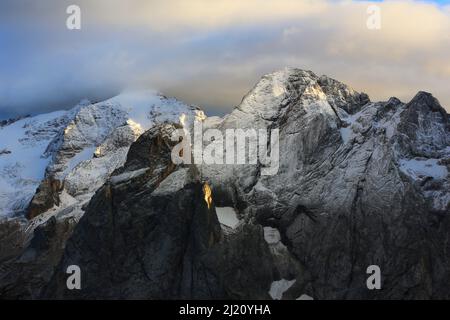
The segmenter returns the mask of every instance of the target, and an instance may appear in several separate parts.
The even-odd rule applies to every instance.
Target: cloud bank
[[[41,1],[7,0],[0,3],[0,116],[42,112],[69,107],[85,97],[95,100],[104,99],[127,88],[142,87],[153,88],[191,103],[205,107],[210,114],[223,114],[239,103],[243,95],[266,73],[288,66],[310,69],[319,74],[326,74],[351,85],[357,90],[367,92],[373,100],[387,100],[391,95],[407,101],[419,90],[431,91],[449,111],[450,104],[450,6],[438,2],[398,1],[374,2],[381,8],[381,30],[369,30],[366,25],[368,16],[367,9],[371,2],[362,1],[292,0],[191,0],[151,1],[137,0],[121,1],[117,0],[77,1],[82,13],[82,29],[70,31],[66,27],[66,9],[73,1]]]

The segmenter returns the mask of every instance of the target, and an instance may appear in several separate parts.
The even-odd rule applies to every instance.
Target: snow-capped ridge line
[[[180,123],[181,114],[185,120],[184,125],[191,125],[195,117],[206,118],[202,110],[195,106],[189,106],[174,98],[169,98],[155,90],[148,89],[144,90],[127,90],[106,100],[93,103],[85,99],[69,110],[57,111],[17,120],[0,128],[0,150],[8,150],[0,156],[0,172],[4,173],[0,178],[0,217],[10,217],[28,212],[30,218],[54,207],[63,208],[64,204],[59,201],[59,194],[64,191],[69,195],[80,199],[95,191],[114,169],[123,164],[129,147],[139,135],[158,123],[167,122]],[[30,214],[30,208],[35,208],[34,213]]]

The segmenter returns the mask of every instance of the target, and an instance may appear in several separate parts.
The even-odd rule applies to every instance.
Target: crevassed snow
[[[442,179],[446,178],[448,173],[446,167],[438,164],[439,159],[428,159],[424,160],[416,159],[399,159],[400,168],[402,171],[410,176],[415,179],[426,177],[432,177],[436,179]]]
[[[269,292],[269,294],[272,298],[274,300],[281,300],[283,296],[283,294],[296,282],[295,278],[294,280],[288,280],[283,279],[276,281],[272,282]]]
[[[81,103],[69,111],[60,111],[26,118],[0,128],[0,150],[7,150],[12,153],[0,153],[0,217],[22,212],[27,207],[37,188],[47,172],[56,178],[66,181],[69,193],[84,201],[85,196],[95,191],[93,188],[103,183],[114,169],[122,164],[130,145],[124,145],[121,137],[126,130],[117,131],[119,127],[128,125],[136,138],[142,133],[157,123],[168,121],[179,122],[181,114],[185,115],[185,125],[191,125],[195,118],[206,119],[203,111],[191,107],[173,98],[167,98],[151,90],[141,90],[139,91],[127,91],[113,98],[93,104]],[[104,145],[97,153],[97,158],[93,158],[94,151],[116,132],[117,139]],[[66,150],[81,150],[73,155],[66,155]],[[105,165],[108,170],[99,170]],[[64,151],[58,154],[63,147]]]
[[[24,209],[27,205],[44,176],[45,170],[51,159],[43,155],[49,143],[63,126],[65,123],[64,118],[67,112],[65,111],[58,111],[20,120],[4,127],[0,128],[0,149],[6,149],[12,153],[0,155],[0,217],[8,216]]]
[[[235,210],[231,207],[216,207],[216,211],[219,222],[224,225],[231,228],[236,228],[240,221],[237,217]]]

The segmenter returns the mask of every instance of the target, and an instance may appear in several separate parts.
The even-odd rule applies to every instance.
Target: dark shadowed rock
[[[386,102],[370,102],[368,97],[335,80],[303,70],[288,68],[263,77],[234,110],[222,119],[205,119],[205,127],[221,130],[234,129],[280,129],[280,155],[278,171],[273,175],[262,175],[262,165],[174,165],[171,160],[171,151],[176,142],[169,140],[172,132],[181,127],[168,123],[155,126],[141,135],[130,147],[124,165],[114,171],[83,209],[85,213],[68,240],[74,224],[66,226],[61,218],[53,219],[36,229],[32,237],[12,223],[0,224],[1,247],[0,290],[2,297],[37,297],[63,299],[176,299],[268,299],[282,286],[289,284],[284,292],[276,292],[276,298],[295,299],[305,294],[317,299],[450,299],[450,252],[449,239],[450,185],[448,173],[450,169],[450,130],[447,113],[430,93],[420,92],[407,104],[393,97]],[[82,290],[68,290],[66,285],[68,265],[77,265],[81,268]],[[370,264],[381,268],[382,290],[368,290],[366,283]],[[35,197],[36,210],[51,205],[52,185],[47,183]],[[228,226],[218,221],[224,206],[236,213],[237,226]]]
[[[57,264],[59,263],[66,241],[71,234],[76,223],[70,219],[62,219],[58,220],[51,218],[48,222],[43,224],[36,228],[32,234],[29,234],[23,224],[15,222],[3,223],[0,224],[0,238],[1,242],[0,259],[0,299],[36,299],[40,296],[43,289],[49,281]]]
[[[59,193],[63,187],[60,180],[49,178],[43,180],[40,184],[27,209],[26,216],[28,219],[32,219],[51,208],[55,205],[59,205]]]
[[[216,127],[222,130],[233,128],[278,128],[280,132],[280,165],[277,174],[270,176],[260,176],[258,167],[246,165],[232,166],[202,165],[199,172],[211,182],[212,189],[222,194],[223,199],[232,199],[231,205],[242,207],[242,214],[247,220],[279,228],[284,242],[303,268],[303,286],[313,298],[326,299],[390,298],[396,299],[449,298],[450,290],[447,285],[450,272],[447,252],[449,199],[448,166],[450,135],[446,112],[430,94],[420,93],[407,105],[396,99],[380,103],[370,103],[368,99],[337,81],[295,69],[287,69],[264,77],[244,99],[242,103]],[[366,268],[373,264],[381,266],[383,280],[383,291],[369,291],[366,286]]]
[[[44,295],[48,298],[173,299],[268,298],[267,293],[275,272],[271,254],[262,236],[262,228],[258,226],[244,226],[238,233],[224,237],[215,212],[214,202],[208,204],[205,200],[205,185],[200,180],[195,166],[176,168],[170,161],[171,142],[168,138],[173,126],[167,125],[153,128],[142,136],[131,148],[125,165],[96,193],[71,238],[67,243],[64,255]],[[66,286],[67,275],[65,271],[69,265],[78,265],[82,272],[82,290],[68,290]]]

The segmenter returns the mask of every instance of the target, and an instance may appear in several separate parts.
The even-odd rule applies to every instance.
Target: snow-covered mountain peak
[[[16,220],[2,223],[5,247],[0,252],[11,261],[0,268],[1,291],[8,297],[83,298],[161,298],[175,296],[179,298],[293,298],[313,292],[316,299],[345,298],[429,298],[450,296],[448,282],[450,271],[447,251],[450,201],[450,132],[448,115],[431,95],[421,92],[407,104],[393,97],[386,102],[370,102],[368,97],[333,79],[298,69],[288,68],[263,77],[232,113],[223,118],[208,118],[199,110],[153,92],[125,92],[113,98],[97,103],[84,102],[69,111],[21,120],[0,129],[1,183],[12,185],[0,205],[19,214],[17,203],[26,205],[33,194],[26,228]],[[169,140],[170,134],[181,126],[172,123],[154,124],[169,121],[188,127],[195,118],[204,120],[204,128],[222,130],[260,127],[279,130],[277,174],[261,175],[263,164],[218,164],[174,165],[170,158],[175,142]],[[380,291],[359,290],[365,281],[360,272],[373,263],[377,263],[387,276]],[[81,291],[66,291],[66,265],[78,264],[89,276]],[[119,278],[103,273],[107,268],[115,270]],[[155,286],[147,279],[157,279],[163,286]],[[36,173],[39,179],[26,171],[41,167]]]
[[[265,75],[243,99],[240,105],[234,109],[232,113],[224,119],[224,126],[248,128],[250,125],[263,128],[271,126],[275,122],[281,121],[290,111],[298,115],[304,113],[308,114],[309,119],[319,116],[324,116],[330,122],[330,126],[340,126],[340,116],[357,112],[370,101],[366,94],[357,92],[350,87],[340,82],[325,76],[318,76],[311,71],[293,68],[286,68],[281,70]]]
[[[168,98],[152,90],[129,90],[107,100],[95,103],[84,100],[68,111],[60,111],[23,119],[0,128],[0,150],[6,150],[0,154],[0,170],[3,174],[0,178],[0,216],[9,216],[22,213],[26,209],[38,186],[40,187],[30,205],[29,213],[30,218],[55,206],[62,208],[67,197],[84,197],[97,189],[114,169],[123,164],[129,147],[141,134],[158,123],[173,122],[188,126],[192,125],[195,118],[206,119],[202,110],[185,104],[175,98]],[[66,194],[61,201],[59,195]],[[78,203],[72,199],[69,203]]]

